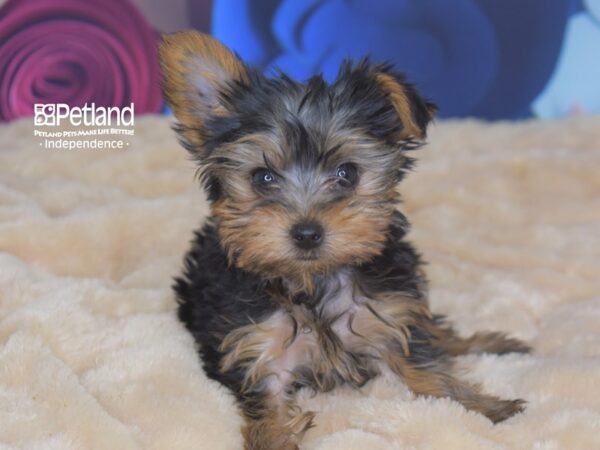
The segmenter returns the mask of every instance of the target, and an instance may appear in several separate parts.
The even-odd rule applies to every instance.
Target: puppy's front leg
[[[221,344],[221,350],[226,354],[221,362],[221,370],[226,373],[241,375],[243,380],[238,389],[237,396],[241,401],[241,406],[247,421],[243,431],[246,450],[294,450],[298,448],[298,443],[307,429],[311,427],[314,414],[302,412],[295,402],[296,369],[306,364],[311,343],[304,335],[298,336],[296,323],[285,311],[278,311],[266,320],[239,328],[228,334]]]
[[[302,412],[295,403],[292,394],[281,392],[270,393],[272,384],[267,384],[268,388],[261,392],[256,392],[246,398],[242,405],[246,418],[246,424],[242,430],[245,443],[245,450],[297,450],[300,441],[307,430],[313,426],[314,412]]]

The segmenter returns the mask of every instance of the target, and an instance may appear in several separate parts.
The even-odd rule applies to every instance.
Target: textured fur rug
[[[31,120],[0,127],[0,444],[0,448],[65,449],[241,449],[240,418],[228,392],[204,376],[191,337],[176,320],[170,282],[179,269],[192,232],[208,210],[194,179],[194,167],[178,144],[166,118],[149,117],[137,120],[135,137],[128,150],[43,150],[32,133]],[[529,341],[535,349],[534,355],[470,356],[458,361],[468,378],[501,397],[527,399],[527,411],[497,426],[451,401],[413,397],[400,382],[383,376],[360,391],[339,390],[327,395],[303,396],[302,404],[318,412],[315,428],[308,432],[302,448],[318,450],[465,449],[600,449],[600,117],[557,122],[488,125],[471,121],[437,124],[430,134],[431,144],[418,152],[420,165],[404,184],[404,210],[414,225],[410,236],[427,259],[433,310],[448,314],[460,331],[501,330]]]

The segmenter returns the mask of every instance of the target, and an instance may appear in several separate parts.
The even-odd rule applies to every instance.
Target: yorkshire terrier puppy
[[[318,75],[301,84],[282,74],[269,78],[244,64],[228,49],[210,37],[192,31],[165,35],[160,48],[165,93],[177,120],[176,130],[183,145],[199,163],[201,176],[213,213],[196,237],[185,259],[185,272],[175,283],[180,318],[196,339],[207,375],[234,392],[247,422],[243,431],[246,450],[296,449],[305,431],[313,426],[314,412],[300,411],[294,396],[301,387],[323,393],[343,384],[359,388],[388,367],[417,395],[452,398],[468,409],[482,413],[495,423],[523,410],[523,400],[501,400],[454,376],[452,357],[471,352],[528,352],[528,345],[499,333],[479,333],[464,339],[429,309],[419,254],[404,240],[409,224],[399,209],[397,186],[413,163],[408,154],[422,142],[437,107],[421,98],[415,89],[389,66],[364,62],[343,65],[336,80],[329,85]]]

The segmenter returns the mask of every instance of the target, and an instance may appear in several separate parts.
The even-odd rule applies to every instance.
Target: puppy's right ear
[[[202,145],[203,127],[206,120],[212,116],[225,116],[227,112],[222,93],[235,83],[247,81],[247,68],[229,49],[211,37],[194,31],[187,31],[164,35],[159,50],[163,79],[163,92],[179,123],[179,132],[185,144],[193,150],[198,151]]]

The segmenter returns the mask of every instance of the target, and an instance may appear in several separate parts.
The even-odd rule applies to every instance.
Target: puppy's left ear
[[[396,138],[399,141],[415,138],[422,139],[426,138],[427,127],[434,117],[437,111],[436,105],[423,99],[417,92],[413,86],[405,82],[402,76],[392,74],[386,71],[378,71],[375,75],[376,82],[382,91],[385,92],[392,104],[400,120],[402,126]]]
[[[163,79],[163,91],[179,123],[178,130],[185,144],[193,152],[201,153],[204,124],[210,117],[226,115],[228,106],[225,100],[227,92],[237,83],[245,83],[248,74],[246,66],[232,51],[210,36],[193,31],[187,31],[163,35],[159,50]]]

